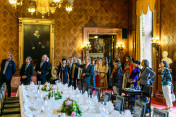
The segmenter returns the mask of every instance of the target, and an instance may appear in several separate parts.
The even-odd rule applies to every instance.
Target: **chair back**
[[[93,90],[93,86],[89,86],[88,89],[88,96],[92,97]]]
[[[144,103],[138,100],[136,100],[135,103],[134,112],[133,117],[147,117],[145,116],[146,112],[145,113],[146,110],[146,103]]]
[[[84,82],[82,89],[83,94],[85,91],[88,91],[87,83],[86,85]]]
[[[124,109],[124,97],[117,95],[116,97],[115,110],[119,111],[121,113]]]
[[[100,100],[100,90],[101,89],[97,88],[95,90],[95,94],[97,97],[99,102]]]
[[[106,91],[104,95],[104,104],[107,105],[105,104],[109,101],[111,101],[111,92]]]
[[[152,93],[152,87],[151,86],[147,86],[145,85],[143,89],[144,93],[142,94],[147,97],[151,97]]]
[[[77,82],[77,86],[79,90],[82,90],[82,84],[79,80],[79,82]]]
[[[1,97],[2,94],[0,92],[0,116],[2,114],[1,111],[3,107],[3,101]]]
[[[157,108],[153,108],[153,117],[169,117],[169,113],[163,110]]]

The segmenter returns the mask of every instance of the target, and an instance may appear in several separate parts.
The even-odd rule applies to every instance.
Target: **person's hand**
[[[75,56],[74,59],[74,61],[72,62],[77,63],[77,59],[78,60]]]
[[[38,71],[37,74],[41,75],[40,74],[42,73]]]
[[[85,73],[82,73],[83,78],[85,75]]]
[[[35,47],[32,47],[32,50],[35,50]]]
[[[22,80],[23,79],[27,78],[27,76],[22,76]]]
[[[110,77],[112,80],[112,75]]]

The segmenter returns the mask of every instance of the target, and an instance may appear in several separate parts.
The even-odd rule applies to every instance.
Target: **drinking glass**
[[[131,111],[129,110],[125,110],[124,113],[124,117],[130,117],[131,115]]]
[[[41,81],[38,81],[38,85],[41,85]]]

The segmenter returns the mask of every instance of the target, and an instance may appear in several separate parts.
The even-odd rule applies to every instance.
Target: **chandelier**
[[[68,13],[70,13],[72,11],[73,5],[74,0],[28,0],[30,3],[30,7],[29,5],[28,12],[30,12],[32,15],[35,11],[37,16],[39,12],[42,16],[43,19],[44,17],[45,16],[43,15],[48,14],[48,17],[50,13],[53,14],[54,14],[57,8],[61,8],[63,2],[67,3],[66,4],[66,8],[65,8]],[[22,4],[23,0],[9,0],[9,2],[12,6],[12,7],[16,8],[18,5],[21,6],[22,6]]]

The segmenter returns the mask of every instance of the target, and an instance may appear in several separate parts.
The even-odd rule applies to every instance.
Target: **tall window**
[[[153,16],[151,11],[149,9],[148,12],[146,15],[142,13],[141,17],[140,18],[140,46],[141,52],[140,50],[141,54],[140,52],[141,57],[140,57],[142,62],[143,59],[145,59],[149,60],[150,66],[151,68],[152,66],[152,41],[151,41],[153,30],[153,26],[152,22],[153,24],[152,19],[154,18],[152,18]]]

